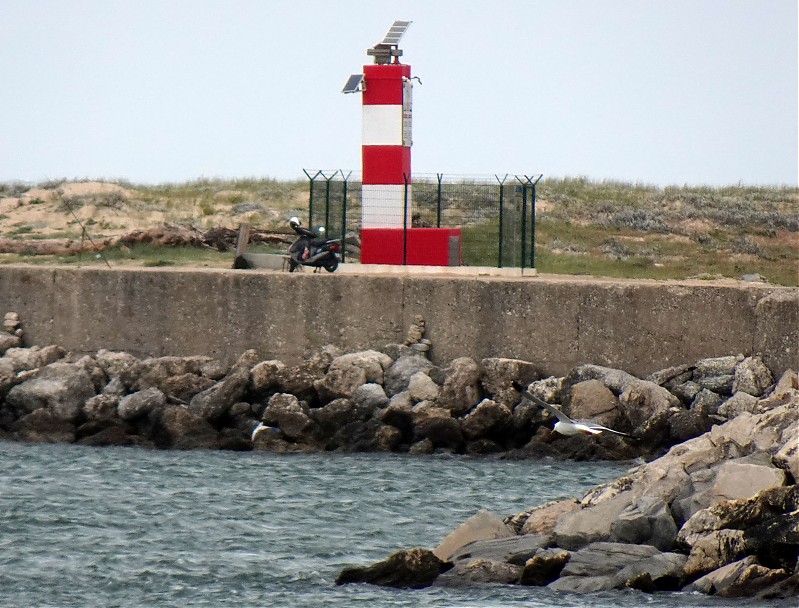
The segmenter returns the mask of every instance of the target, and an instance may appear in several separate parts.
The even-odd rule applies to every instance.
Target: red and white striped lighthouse
[[[345,93],[361,92],[363,108],[362,135],[362,238],[365,230],[367,242],[370,229],[403,228],[410,226],[410,218],[406,212],[406,197],[409,193],[411,177],[412,85],[410,66],[398,62],[402,52],[398,47],[398,43],[411,21],[395,21],[380,43],[367,50],[367,54],[374,57],[374,64],[363,66],[363,73],[352,75],[343,89]]]
[[[394,63],[383,65],[364,65],[363,118],[362,160],[362,228],[401,228],[408,225],[408,218],[404,218],[406,185],[411,184],[411,70],[409,65]]]

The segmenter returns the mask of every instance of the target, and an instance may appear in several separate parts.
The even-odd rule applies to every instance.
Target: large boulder
[[[3,355],[2,359],[11,364],[11,365],[16,372],[27,370],[31,370],[44,367],[65,357],[66,353],[62,347],[55,345],[49,345],[44,347],[34,346],[27,348],[20,347],[14,348],[9,348]]]
[[[401,357],[395,361],[386,370],[384,376],[384,387],[387,395],[390,397],[400,392],[407,390],[410,382],[410,378],[417,372],[428,372],[435,366],[423,356],[411,354]]]
[[[769,488],[748,499],[724,501],[694,514],[679,531],[678,542],[690,552],[685,574],[690,578],[696,578],[751,554],[757,555],[762,564],[777,567],[794,567],[799,556],[799,485]]]
[[[6,402],[12,409],[17,417],[21,417],[41,408],[48,408],[56,417],[73,422],[80,416],[85,402],[95,395],[93,382],[85,370],[73,364],[56,361],[43,368],[38,375],[11,388],[6,397]]]
[[[385,560],[366,567],[357,566],[344,568],[336,578],[336,585],[352,583],[369,583],[374,585],[399,588],[411,588],[416,589],[430,586],[440,574],[451,568],[452,564],[441,560],[428,550],[420,548],[415,548],[397,552]]]
[[[469,518],[447,535],[432,552],[443,561],[449,561],[459,550],[473,542],[512,537],[516,537],[515,532],[496,515],[486,510],[480,510],[478,513]]]
[[[409,380],[408,391],[410,399],[414,402],[427,401],[432,401],[437,399],[440,390],[438,386],[430,377],[426,372],[417,372],[411,376]]]
[[[650,545],[636,545],[621,543],[597,542],[571,553],[570,558],[561,572],[559,578],[548,586],[552,590],[584,593],[641,586],[642,577],[645,577],[647,590],[675,590],[680,587],[685,556],[677,553],[662,553]]]
[[[162,391],[155,387],[151,387],[136,392],[122,398],[117,407],[117,412],[120,418],[129,421],[146,416],[155,409],[162,407],[166,404],[166,397]]]
[[[510,409],[505,405],[489,399],[483,399],[474,409],[461,419],[461,428],[464,435],[468,440],[494,436],[501,436],[508,430],[512,423],[513,415]]]
[[[366,383],[356,388],[350,399],[354,407],[354,418],[361,420],[367,420],[373,416],[376,411],[387,406],[389,401],[382,386],[376,383]]]
[[[480,384],[481,370],[477,362],[467,357],[453,359],[443,371],[444,380],[436,400],[438,405],[451,411],[453,416],[459,416],[464,414],[482,399],[482,392]]]
[[[218,449],[218,435],[216,431],[207,420],[192,410],[182,406],[176,405],[161,408],[151,412],[152,434],[157,447],[182,450],[195,449]]]
[[[59,416],[47,408],[40,408],[23,416],[11,425],[13,436],[18,440],[37,443],[73,443],[76,438],[76,428],[73,423]]]
[[[324,377],[313,383],[323,402],[338,398],[349,398],[359,386],[368,383],[383,384],[385,371],[394,361],[387,355],[373,349],[359,352],[344,354],[333,359]]]
[[[772,386],[774,382],[773,376],[760,357],[755,356],[746,358],[735,366],[733,386],[733,392],[744,392],[757,397],[762,396],[768,388]]]
[[[787,572],[783,569],[771,569],[760,565],[755,556],[751,555],[721,567],[701,577],[683,589],[687,592],[697,592],[720,597],[739,597],[750,596],[787,578]]]
[[[492,396],[493,400],[512,408],[519,400],[519,394],[514,385],[528,386],[533,381],[539,379],[541,375],[537,367],[533,364],[524,360],[505,358],[486,358],[481,360],[482,374],[482,385],[486,393]]]
[[[270,426],[278,427],[285,437],[292,441],[298,441],[307,438],[307,434],[313,426],[309,408],[298,400],[296,396],[284,393],[278,393],[271,398],[263,414],[263,422]]]
[[[579,420],[592,420],[598,424],[614,428],[619,425],[622,414],[619,408],[619,401],[612,391],[598,380],[593,379],[574,384],[570,390],[570,397],[564,410],[571,418]]]
[[[237,366],[224,378],[209,388],[195,395],[189,403],[189,408],[203,418],[213,423],[223,418],[228,412],[233,404],[241,400],[249,385],[250,381],[249,367],[243,366]]]
[[[633,499],[630,491],[624,491],[613,497],[582,509],[565,513],[558,520],[553,531],[553,537],[557,546],[571,550],[577,549],[595,542],[610,540],[614,524],[624,511],[633,505]]]
[[[284,363],[278,360],[267,360],[257,363],[251,370],[250,376],[251,378],[251,389],[257,393],[264,393],[277,387],[280,382],[281,372],[287,367]]]

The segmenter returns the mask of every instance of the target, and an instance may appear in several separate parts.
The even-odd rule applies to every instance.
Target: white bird
[[[607,432],[634,439],[638,439],[629,434],[586,421],[577,421],[570,418],[561,411],[525,390],[520,390],[522,396],[556,417],[558,421],[554,426],[553,430],[564,436],[572,436],[580,434],[589,435],[597,435],[603,432]]]
[[[260,432],[269,429],[274,428],[266,425],[261,421],[253,430],[251,436],[251,442],[255,441],[256,437]]]

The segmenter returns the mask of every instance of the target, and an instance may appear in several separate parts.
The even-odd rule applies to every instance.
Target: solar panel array
[[[398,45],[399,41],[404,34],[411,22],[412,21],[407,21],[395,20],[393,23],[379,45],[395,46]]]

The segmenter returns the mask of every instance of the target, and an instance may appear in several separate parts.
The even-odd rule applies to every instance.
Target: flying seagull
[[[564,436],[571,436],[580,434],[589,435],[597,435],[603,432],[607,432],[632,439],[638,439],[629,434],[585,421],[577,421],[573,420],[567,416],[561,411],[532,394],[528,390],[520,389],[521,395],[557,418],[558,421],[554,426],[553,430]]]

